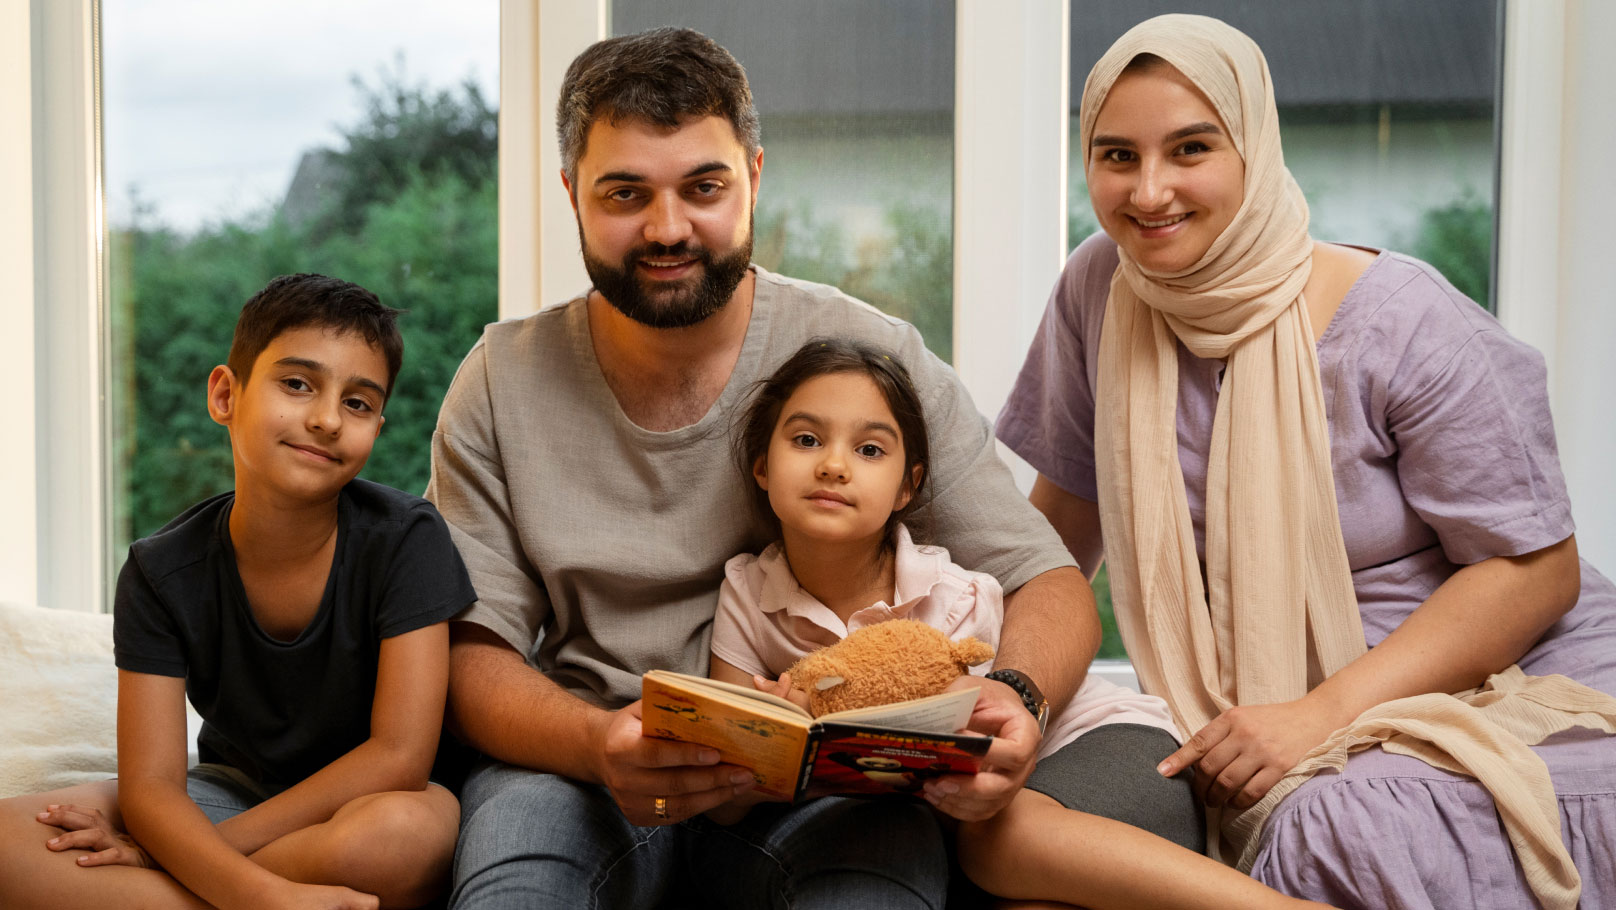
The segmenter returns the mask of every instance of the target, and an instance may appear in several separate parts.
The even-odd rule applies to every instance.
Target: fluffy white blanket
[[[115,724],[118,674],[113,662],[112,616],[0,602],[0,797],[43,791],[106,778],[116,775]],[[193,762],[195,733],[201,722],[188,707],[189,732]]]

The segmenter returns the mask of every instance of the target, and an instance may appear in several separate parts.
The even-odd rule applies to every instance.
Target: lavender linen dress
[[[1372,648],[1458,568],[1497,555],[1518,555],[1561,541],[1574,531],[1553,435],[1542,359],[1423,262],[1384,251],[1350,290],[1318,345],[1338,505],[1367,643]],[[1284,892],[1348,908],[1527,908],[1535,906],[1489,794],[1476,781],[1373,748],[1353,757],[1342,774],[1323,773],[1302,786],[1272,813],[1252,875]],[[1009,402],[996,424],[999,437],[1050,480],[1077,496],[1095,501],[1094,399],[1100,331],[1117,250],[1110,238],[1097,233],[1073,252],[1058,282]],[[1558,735],[1535,749],[1550,769],[1560,804],[1563,838],[1583,879],[1582,908],[1616,908],[1616,738],[1578,730]],[[1518,662],[1529,675],[1558,673],[1608,693],[1616,693],[1616,588],[1584,560],[1579,602]],[[1197,358],[1180,345],[1179,452],[1198,545],[1202,549],[1207,455],[1222,362]]]

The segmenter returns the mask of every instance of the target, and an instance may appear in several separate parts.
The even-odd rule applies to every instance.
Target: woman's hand
[[[1224,712],[1190,738],[1183,746],[1162,762],[1157,769],[1164,777],[1173,777],[1189,766],[1195,768],[1194,790],[1207,806],[1245,810],[1258,802],[1300,759],[1346,722],[1306,699],[1267,705],[1239,706]]]
[[[35,817],[41,823],[66,829],[65,833],[46,840],[47,849],[57,852],[72,850],[88,850],[88,854],[77,858],[79,866],[127,865],[143,868],[158,868],[149,854],[129,835],[116,829],[99,810],[91,807],[52,804]]]

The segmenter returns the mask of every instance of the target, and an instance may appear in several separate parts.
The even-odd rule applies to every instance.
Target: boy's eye
[[[871,443],[867,443],[858,447],[857,451],[862,456],[868,458],[877,458],[885,454],[884,450],[881,446]]]
[[[804,448],[809,448],[817,446],[819,442],[815,436],[809,433],[798,433],[792,437],[793,443]]]
[[[294,377],[295,378],[287,378],[282,380],[283,385],[290,390],[299,392],[312,390],[310,386],[302,380]]]
[[[373,409],[369,402],[362,398],[352,397],[345,400],[345,405],[351,409],[361,412],[369,412]]]

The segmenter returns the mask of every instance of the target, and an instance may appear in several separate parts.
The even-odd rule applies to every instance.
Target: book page
[[[968,721],[979,694],[977,687],[946,692],[920,699],[823,715],[819,720],[825,723],[852,723],[931,733],[950,733],[963,729]]]
[[[774,710],[787,712],[794,721],[807,722],[812,718],[804,709],[788,700],[748,687],[703,677],[662,670],[654,670],[646,672],[645,677],[681,688],[709,690],[708,696],[721,701],[732,701],[738,698],[761,704],[749,706],[769,714]]]
[[[803,712],[788,713],[761,701],[733,696],[701,678],[654,671],[644,675],[642,682],[642,735],[703,744],[718,750],[722,761],[752,770],[759,791],[781,799],[791,799],[795,792],[809,738],[809,717]],[[693,679],[703,685],[690,684]]]

